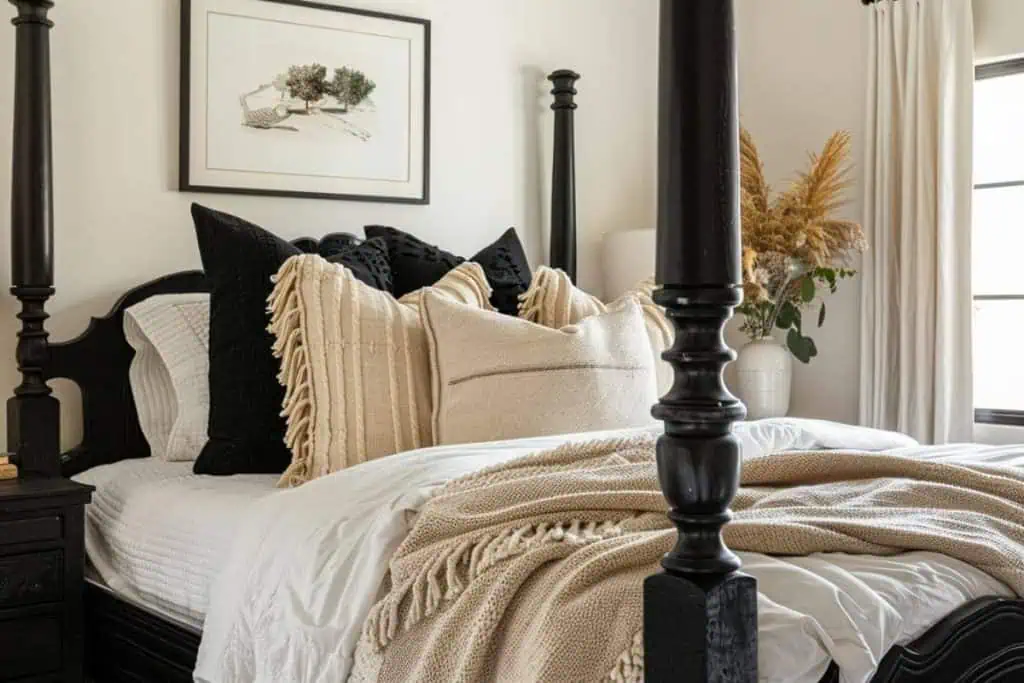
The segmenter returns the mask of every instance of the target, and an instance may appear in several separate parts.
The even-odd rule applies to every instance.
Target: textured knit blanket
[[[642,583],[676,539],[656,478],[653,439],[643,438],[569,445],[472,474],[447,484],[427,505],[391,562],[391,590],[373,609],[363,631],[350,681],[438,681],[643,681]],[[917,549],[942,553],[974,565],[1024,595],[1024,470],[988,465],[962,465],[917,460],[888,454],[828,451],[779,453],[745,462],[741,490],[734,503],[735,520],[726,527],[725,538],[731,549],[782,555],[834,552],[889,555]]]

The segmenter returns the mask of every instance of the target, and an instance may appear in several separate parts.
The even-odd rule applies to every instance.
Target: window
[[[1024,59],[977,66],[975,96],[973,231],[972,237],[974,320],[974,401],[976,422],[1024,425],[1024,362],[1020,362],[1020,349],[1024,334]]]

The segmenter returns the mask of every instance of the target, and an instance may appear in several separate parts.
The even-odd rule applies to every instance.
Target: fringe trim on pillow
[[[607,308],[599,299],[576,287],[564,271],[541,265],[535,273],[527,291],[519,296],[520,302],[518,312],[520,318],[554,329],[560,329],[568,325],[577,323],[584,318],[606,312]]]
[[[628,650],[620,655],[608,676],[606,680],[615,683],[644,683],[644,651],[643,630],[636,633]]]
[[[560,276],[568,277],[564,272],[541,265],[535,272],[530,285],[526,292],[519,294],[518,317],[539,324],[550,327],[555,302],[559,297],[561,287]]]
[[[502,561],[548,543],[570,543],[583,545],[621,535],[621,526],[629,518],[619,521],[598,521],[584,522],[578,519],[566,522],[530,524],[453,544],[400,586],[394,587],[390,593],[373,607],[364,626],[363,637],[379,650],[385,649],[397,635],[399,628],[406,632],[434,613],[445,603],[453,601],[477,578]],[[408,609],[404,618],[399,614],[404,606]]]
[[[434,289],[448,294],[452,300],[491,311],[497,311],[490,302],[490,298],[493,293],[482,267],[478,263],[466,261],[448,272],[442,279],[433,285],[415,290],[404,295],[398,299],[399,303],[417,307],[421,305],[424,293],[428,289]]]
[[[281,360],[278,380],[286,389],[281,413],[286,419],[285,443],[292,452],[292,461],[278,482],[280,487],[294,487],[309,481],[313,449],[315,417],[313,411],[311,370],[305,339],[305,321],[300,299],[300,278],[307,256],[297,255],[288,259],[272,279],[276,284],[268,299],[271,320],[268,330],[276,336],[272,349],[274,356]]]
[[[494,311],[498,310],[489,302],[493,292],[482,266],[474,262],[466,262],[450,272],[452,282],[440,283],[440,288],[450,292],[454,299],[464,304],[478,306],[488,311]]]

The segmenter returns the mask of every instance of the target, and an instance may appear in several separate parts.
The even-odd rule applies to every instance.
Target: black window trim
[[[982,183],[978,183],[973,186],[973,189],[977,190],[1000,189],[1018,187],[1024,185],[1024,180],[1018,180],[1016,181],[1003,181]]]
[[[976,408],[974,412],[974,423],[980,424],[1024,427],[1024,411],[995,409],[986,409]]]
[[[975,68],[975,80],[984,80],[999,77],[1012,75],[1024,72],[1024,57],[976,65]]]
[[[1024,427],[1024,411],[999,409],[976,408],[974,412],[974,422],[980,424]],[[1024,57],[977,65],[975,69],[975,80],[982,80],[1024,73]],[[995,189],[1024,186],[1024,180],[975,184],[974,189],[978,190]],[[1009,300],[1024,300],[1024,295],[977,295],[971,298],[976,301]]]

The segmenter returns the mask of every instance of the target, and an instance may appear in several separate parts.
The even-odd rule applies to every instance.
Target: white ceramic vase
[[[772,338],[768,337],[751,341],[740,350],[736,363],[737,383],[737,395],[746,404],[748,420],[785,416],[789,410],[792,378],[792,356],[787,349]]]

